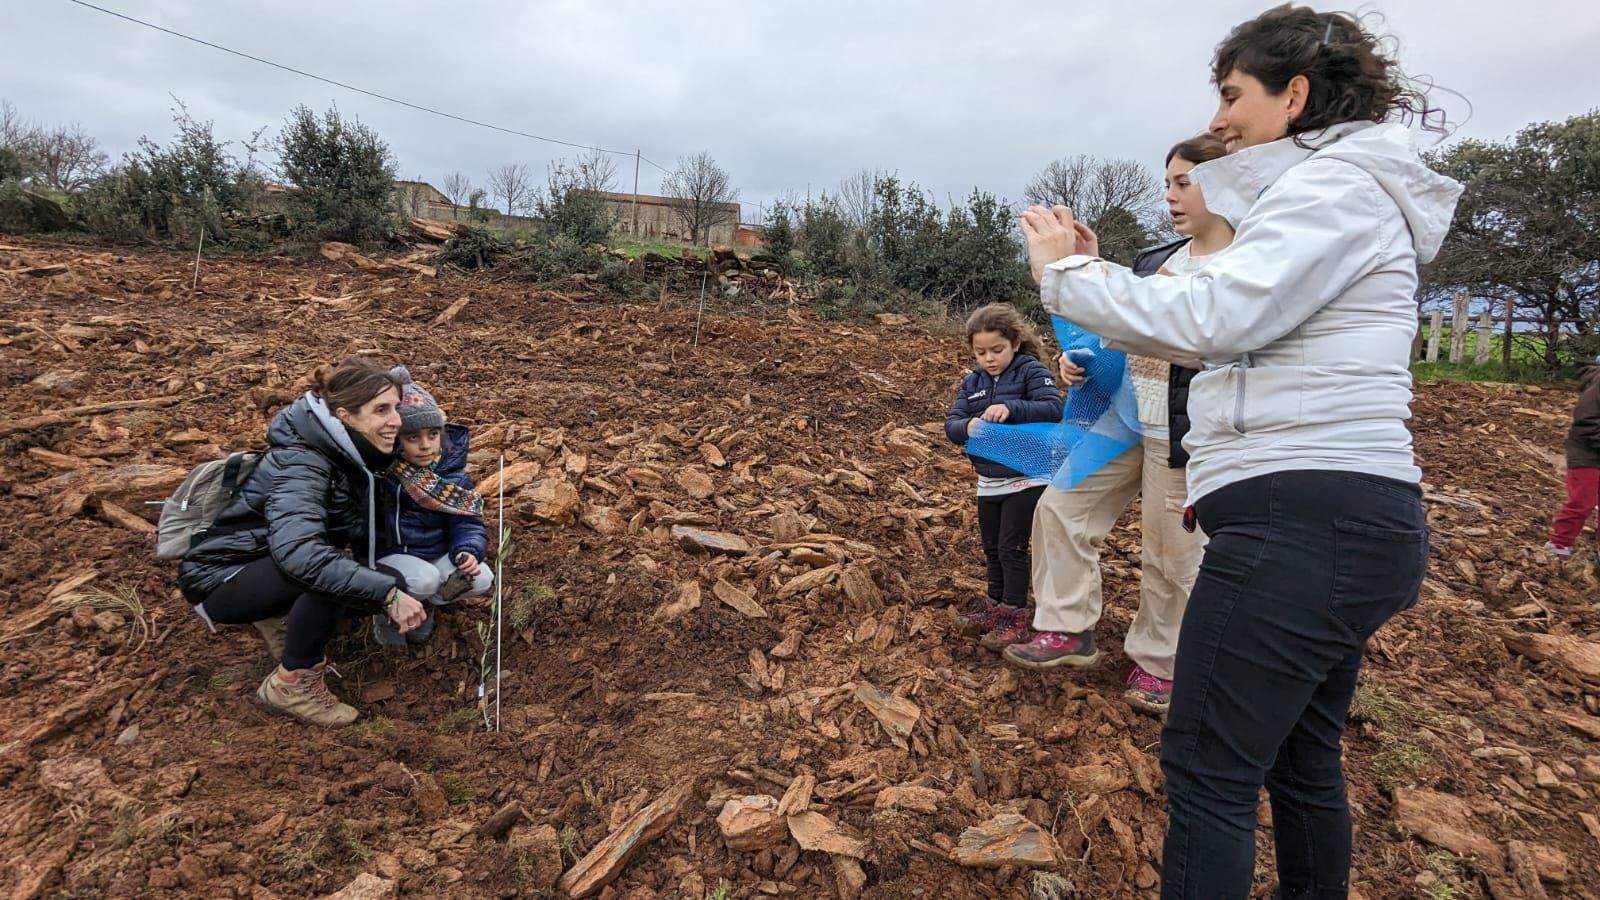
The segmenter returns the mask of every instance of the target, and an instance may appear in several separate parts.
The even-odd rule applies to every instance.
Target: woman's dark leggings
[[[323,661],[327,644],[344,618],[365,615],[330,595],[308,590],[284,574],[270,556],[248,563],[234,575],[215,589],[202,603],[207,613],[215,623],[242,625],[279,617],[285,617],[285,650],[281,663],[286,670],[308,669]]]
[[[1181,625],[1171,703],[1161,741],[1161,764],[1166,775],[1169,821],[1163,850],[1163,900],[1235,900],[1249,896],[1255,869],[1257,796],[1264,784],[1271,799],[1280,898],[1327,900],[1347,897],[1351,849],[1351,822],[1341,758],[1341,739],[1367,639],[1391,617],[1415,603],[1428,562],[1427,526],[1419,486],[1367,475],[1321,471],[1287,471],[1238,481],[1203,497],[1195,506],[1199,521],[1210,540]]]

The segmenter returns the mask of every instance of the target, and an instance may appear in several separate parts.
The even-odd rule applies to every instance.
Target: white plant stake
[[[504,455],[502,451],[499,458],[500,477],[497,485],[498,491],[497,529],[500,539],[496,555],[495,570],[495,583],[496,587],[494,604],[495,614],[495,698],[494,731],[500,732],[501,669],[501,640],[503,616],[503,560],[509,546],[509,534],[504,525]]]

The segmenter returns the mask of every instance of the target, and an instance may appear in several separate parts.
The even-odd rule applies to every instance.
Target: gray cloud
[[[105,0],[115,10],[275,61],[436,108],[564,140],[642,152],[670,169],[677,157],[706,149],[731,172],[753,219],[756,205],[788,191],[817,193],[862,166],[892,170],[945,198],[964,195],[975,186],[1015,200],[1029,177],[1054,158],[1080,153],[1147,159],[1154,170],[1169,144],[1204,127],[1214,106],[1206,69],[1212,47],[1233,26],[1267,4],[1226,0],[1208,5],[1158,0],[1104,4],[901,2],[746,3],[730,8],[671,7],[642,0],[465,3],[452,7],[406,0],[381,4],[292,1],[255,5]],[[575,151],[439,119],[230,56],[58,0],[37,0],[8,9],[0,46],[0,94],[35,121],[78,121],[114,153],[131,148],[140,134],[167,139],[173,94],[226,138],[241,138],[262,125],[277,127],[293,105],[338,106],[376,128],[391,143],[402,176],[437,181],[456,169],[481,182],[489,167],[514,160],[536,169]],[[1593,47],[1600,45],[1600,16],[1591,0],[1526,0],[1517,4],[1391,0],[1374,6],[1399,40],[1404,66],[1466,95],[1476,111],[1459,136],[1500,139],[1532,121],[1566,118],[1596,105]],[[645,165],[640,189],[655,192],[661,174]],[[1459,119],[1467,107],[1442,92],[1437,98]],[[631,183],[632,161],[618,158],[619,169]]]

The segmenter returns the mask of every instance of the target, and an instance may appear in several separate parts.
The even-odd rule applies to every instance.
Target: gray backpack
[[[236,496],[265,454],[257,451],[237,451],[222,459],[212,460],[196,466],[172,495],[164,501],[157,525],[156,557],[163,560],[180,560],[191,548],[205,539],[214,521]]]

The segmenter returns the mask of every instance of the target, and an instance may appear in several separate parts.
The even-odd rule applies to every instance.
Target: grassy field
[[[1501,364],[1497,362],[1481,367],[1469,363],[1453,364],[1443,361],[1432,363],[1418,361],[1411,364],[1411,373],[1417,382],[1461,381],[1480,382],[1541,382],[1550,380],[1549,373],[1541,369],[1514,365],[1509,375]]]
[[[624,240],[616,242],[615,247],[631,259],[650,252],[670,257],[679,257],[686,248],[703,259],[708,253],[707,248],[674,242],[642,240]]]
[[[1531,382],[1558,381],[1575,377],[1576,354],[1588,359],[1588,353],[1577,354],[1576,349],[1563,343],[1557,349],[1560,366],[1553,370],[1546,362],[1546,337],[1540,334],[1518,333],[1512,337],[1510,372],[1503,365],[1504,335],[1498,334],[1491,335],[1487,365],[1475,365],[1478,337],[1476,330],[1465,335],[1463,362],[1454,365],[1448,362],[1450,339],[1447,329],[1441,336],[1438,362],[1417,361],[1412,364],[1413,375],[1420,381],[1502,381]],[[1426,350],[1429,328],[1422,326],[1422,349]]]

